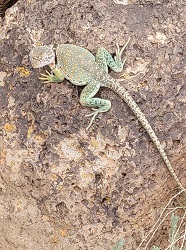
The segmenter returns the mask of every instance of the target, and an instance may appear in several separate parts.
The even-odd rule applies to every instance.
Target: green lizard
[[[123,70],[124,62],[122,62],[121,56],[129,41],[124,46],[120,51],[118,44],[117,43],[116,56],[113,58],[110,53],[103,48],[99,49],[95,57],[86,49],[75,45],[65,44],[58,45],[56,51],[50,46],[35,46],[29,55],[31,63],[34,68],[40,68],[48,65],[52,71],[51,75],[47,70],[45,74],[41,74],[40,79],[46,83],[51,82],[62,82],[65,78],[75,85],[80,86],[85,86],[80,95],[80,103],[84,106],[92,107],[93,112],[86,116],[92,116],[92,118],[87,129],[91,126],[92,122],[99,113],[108,111],[111,107],[111,101],[94,97],[101,87],[107,87],[111,89],[115,92],[126,102],[138,119],[149,135],[159,152],[168,169],[179,186],[183,190],[185,190],[173,169],[171,164],[159,140],[147,119],[136,103],[123,86],[108,74],[108,66],[115,72],[120,72]]]

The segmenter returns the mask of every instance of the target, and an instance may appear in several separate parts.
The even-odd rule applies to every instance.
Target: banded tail
[[[152,140],[160,154],[163,160],[169,171],[179,186],[182,190],[185,190],[178,178],[161,144],[153,129],[143,113],[132,97],[128,92],[118,81],[114,79],[109,76],[106,81],[105,87],[107,87],[111,89],[116,93],[123,99],[133,112],[144,128]]]

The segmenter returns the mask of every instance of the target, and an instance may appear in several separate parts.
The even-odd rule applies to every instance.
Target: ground
[[[116,78],[124,78],[123,84],[135,99],[156,132],[181,182],[185,187],[186,145],[186,136],[185,132],[186,122],[186,87],[184,83],[186,72],[186,64],[184,43],[185,39],[186,7],[185,0],[132,1],[100,0],[89,1],[83,0],[50,0],[27,0],[18,2],[6,11],[5,18],[1,19],[0,35],[0,159],[0,189],[1,201],[0,205],[1,231],[0,239],[1,243],[0,249],[41,250],[56,249],[77,250],[81,249],[108,250],[113,249],[118,240],[125,237],[128,249],[136,249],[142,238],[155,222],[164,206],[176,191],[176,183],[170,175],[159,154],[145,131],[125,103],[112,90],[102,89],[98,95],[113,102],[110,112],[99,115],[89,131],[85,130],[90,118],[84,116],[91,111],[87,108],[83,108],[79,103],[79,96],[82,88],[76,87],[67,81],[60,84],[44,84],[38,78],[43,69],[32,69],[28,56],[33,44],[45,44],[72,43],[86,48],[95,54],[98,47],[104,47],[114,54],[116,41],[122,47],[130,36],[131,40],[124,55],[127,59],[123,74],[111,74]],[[168,228],[164,228],[164,232],[153,237],[155,242],[163,242]]]

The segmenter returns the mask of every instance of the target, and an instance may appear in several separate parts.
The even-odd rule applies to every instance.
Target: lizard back
[[[62,71],[66,79],[67,79],[73,83],[73,84],[81,86],[85,85],[90,82],[92,78],[100,82],[103,82],[105,77],[105,73],[99,65],[95,62],[95,58],[93,54],[89,51],[88,50],[78,46],[69,44],[60,44],[62,45],[58,45],[56,52],[57,58],[57,62],[58,66]]]

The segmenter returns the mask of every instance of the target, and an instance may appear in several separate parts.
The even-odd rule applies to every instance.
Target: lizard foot
[[[50,73],[46,70],[46,74],[42,74],[41,72],[41,76],[43,76],[38,78],[38,79],[44,81],[42,82],[47,83],[52,82],[54,75]]]
[[[92,116],[92,118],[89,124],[86,129],[87,131],[89,129],[93,122],[96,116],[100,113],[100,109],[95,109],[93,108],[91,109],[95,111],[85,116],[87,117]]]
[[[124,46],[123,46],[121,50],[120,49],[118,43],[116,43],[116,56],[114,58],[116,63],[119,64],[117,63],[121,62],[121,57],[123,52],[127,46],[130,41],[130,37]],[[123,67],[126,61],[126,57],[122,63],[122,70],[123,68]]]

